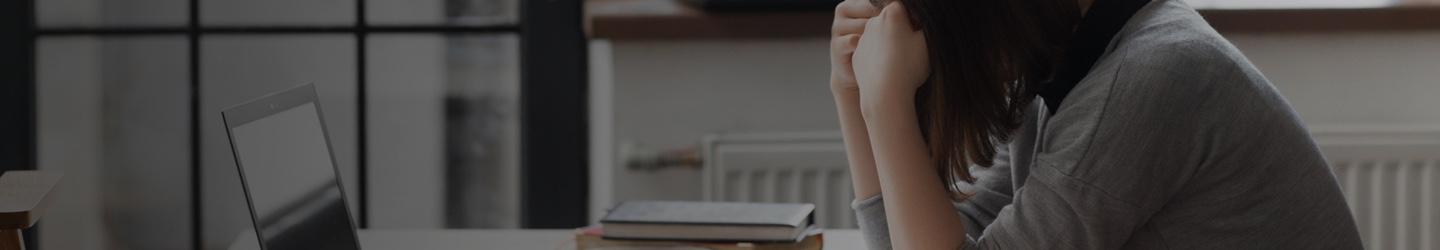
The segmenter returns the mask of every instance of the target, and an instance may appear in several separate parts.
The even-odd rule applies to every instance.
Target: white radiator
[[[1350,128],[1318,130],[1313,134],[1332,166],[1356,220],[1367,249],[1440,249],[1440,130]],[[854,219],[848,203],[853,199],[842,140],[836,132],[722,135],[707,137],[703,146],[705,200],[717,201],[774,202],[804,202],[817,204],[817,223],[829,228],[855,228]]]
[[[1314,134],[1333,169],[1354,215],[1367,249],[1440,249],[1440,131],[1411,129],[1375,128],[1350,128],[1342,129],[1316,130]]]
[[[707,137],[702,147],[704,163],[704,189],[705,199],[711,201],[766,202],[815,203],[817,224],[826,228],[856,228],[853,212],[849,206],[853,196],[842,140],[838,133],[812,133],[751,134],[739,135],[719,135]]]

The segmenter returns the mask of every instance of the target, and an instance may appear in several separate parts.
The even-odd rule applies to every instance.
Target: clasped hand
[[[832,29],[832,90],[839,92],[852,91],[859,94],[862,101],[897,98],[906,99],[913,97],[916,89],[924,83],[929,74],[928,55],[923,33],[914,27],[903,5],[897,2],[891,2],[882,9],[877,9],[865,0],[848,0],[837,6],[835,19]]]

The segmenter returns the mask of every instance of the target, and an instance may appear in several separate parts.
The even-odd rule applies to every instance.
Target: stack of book
[[[842,0],[688,0],[689,3],[707,11],[744,11],[748,12],[765,11],[806,11],[829,10],[834,8]]]
[[[822,249],[823,235],[814,224],[813,214],[814,206],[809,204],[737,203],[713,202],[652,201],[633,201],[619,204],[602,219],[599,225],[576,230],[577,250],[624,249],[644,248],[649,249],[682,248],[723,249],[815,250]]]

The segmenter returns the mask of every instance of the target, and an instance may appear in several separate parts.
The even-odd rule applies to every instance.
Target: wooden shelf
[[[823,37],[827,35],[832,15],[830,11],[734,12],[708,12],[697,9],[678,0],[587,0],[586,12],[589,17],[591,37],[619,40],[710,39],[758,39]],[[1275,6],[1245,6],[1241,4],[1226,5],[1227,1],[1250,1],[1246,0],[1212,0],[1199,5],[1201,14],[1218,30],[1224,33],[1329,32],[1364,31],[1440,30],[1440,0],[1416,0],[1380,1],[1373,5],[1344,6],[1334,5],[1335,1],[1316,1],[1298,0]]]
[[[11,230],[31,228],[43,214],[53,197],[52,192],[61,178],[59,174],[37,171],[9,171],[0,176],[0,230]]]
[[[833,14],[829,11],[730,12],[712,13],[702,11],[675,0],[588,0],[585,8],[590,21],[592,37],[618,40],[647,39],[731,39],[766,38],[822,37],[828,33]]]
[[[1201,9],[1201,13],[1212,26],[1222,33],[1307,33],[1330,32],[1427,30],[1440,30],[1440,5],[1430,4],[1423,5],[1417,4],[1367,8],[1268,9]]]

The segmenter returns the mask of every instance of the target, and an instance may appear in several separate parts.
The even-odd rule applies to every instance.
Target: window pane
[[[357,152],[355,45],[352,35],[217,35],[202,37],[201,80],[201,119],[203,174],[203,188],[204,243],[207,248],[223,249],[231,243],[240,231],[248,229],[252,224],[220,113],[224,108],[257,98],[265,94],[308,83],[315,84],[332,150],[342,176],[342,184],[353,214],[358,216]]]
[[[285,25],[353,25],[355,21],[355,15],[356,9],[354,0],[316,0],[304,1],[282,0],[201,0],[201,13],[202,25],[233,25],[262,26]]]
[[[513,35],[484,36],[396,35],[376,35],[369,38],[368,127],[372,226],[378,228],[450,227],[458,228],[513,228],[519,225],[519,91],[518,38]],[[436,183],[427,187],[416,183]]]
[[[108,27],[119,26],[184,26],[188,21],[188,0],[40,0],[35,2],[37,21],[40,27],[87,27],[104,26]]]
[[[100,38],[90,37],[47,38],[38,40],[37,61],[37,83],[39,169],[66,173],[40,231],[40,244],[47,249],[184,249],[192,243],[187,235],[191,230],[190,86],[188,80],[186,39],[179,36]]]
[[[520,2],[516,0],[367,0],[367,20],[370,24],[381,25],[408,24],[433,25],[437,24],[460,25],[475,25],[514,24],[518,18],[518,13]]]

